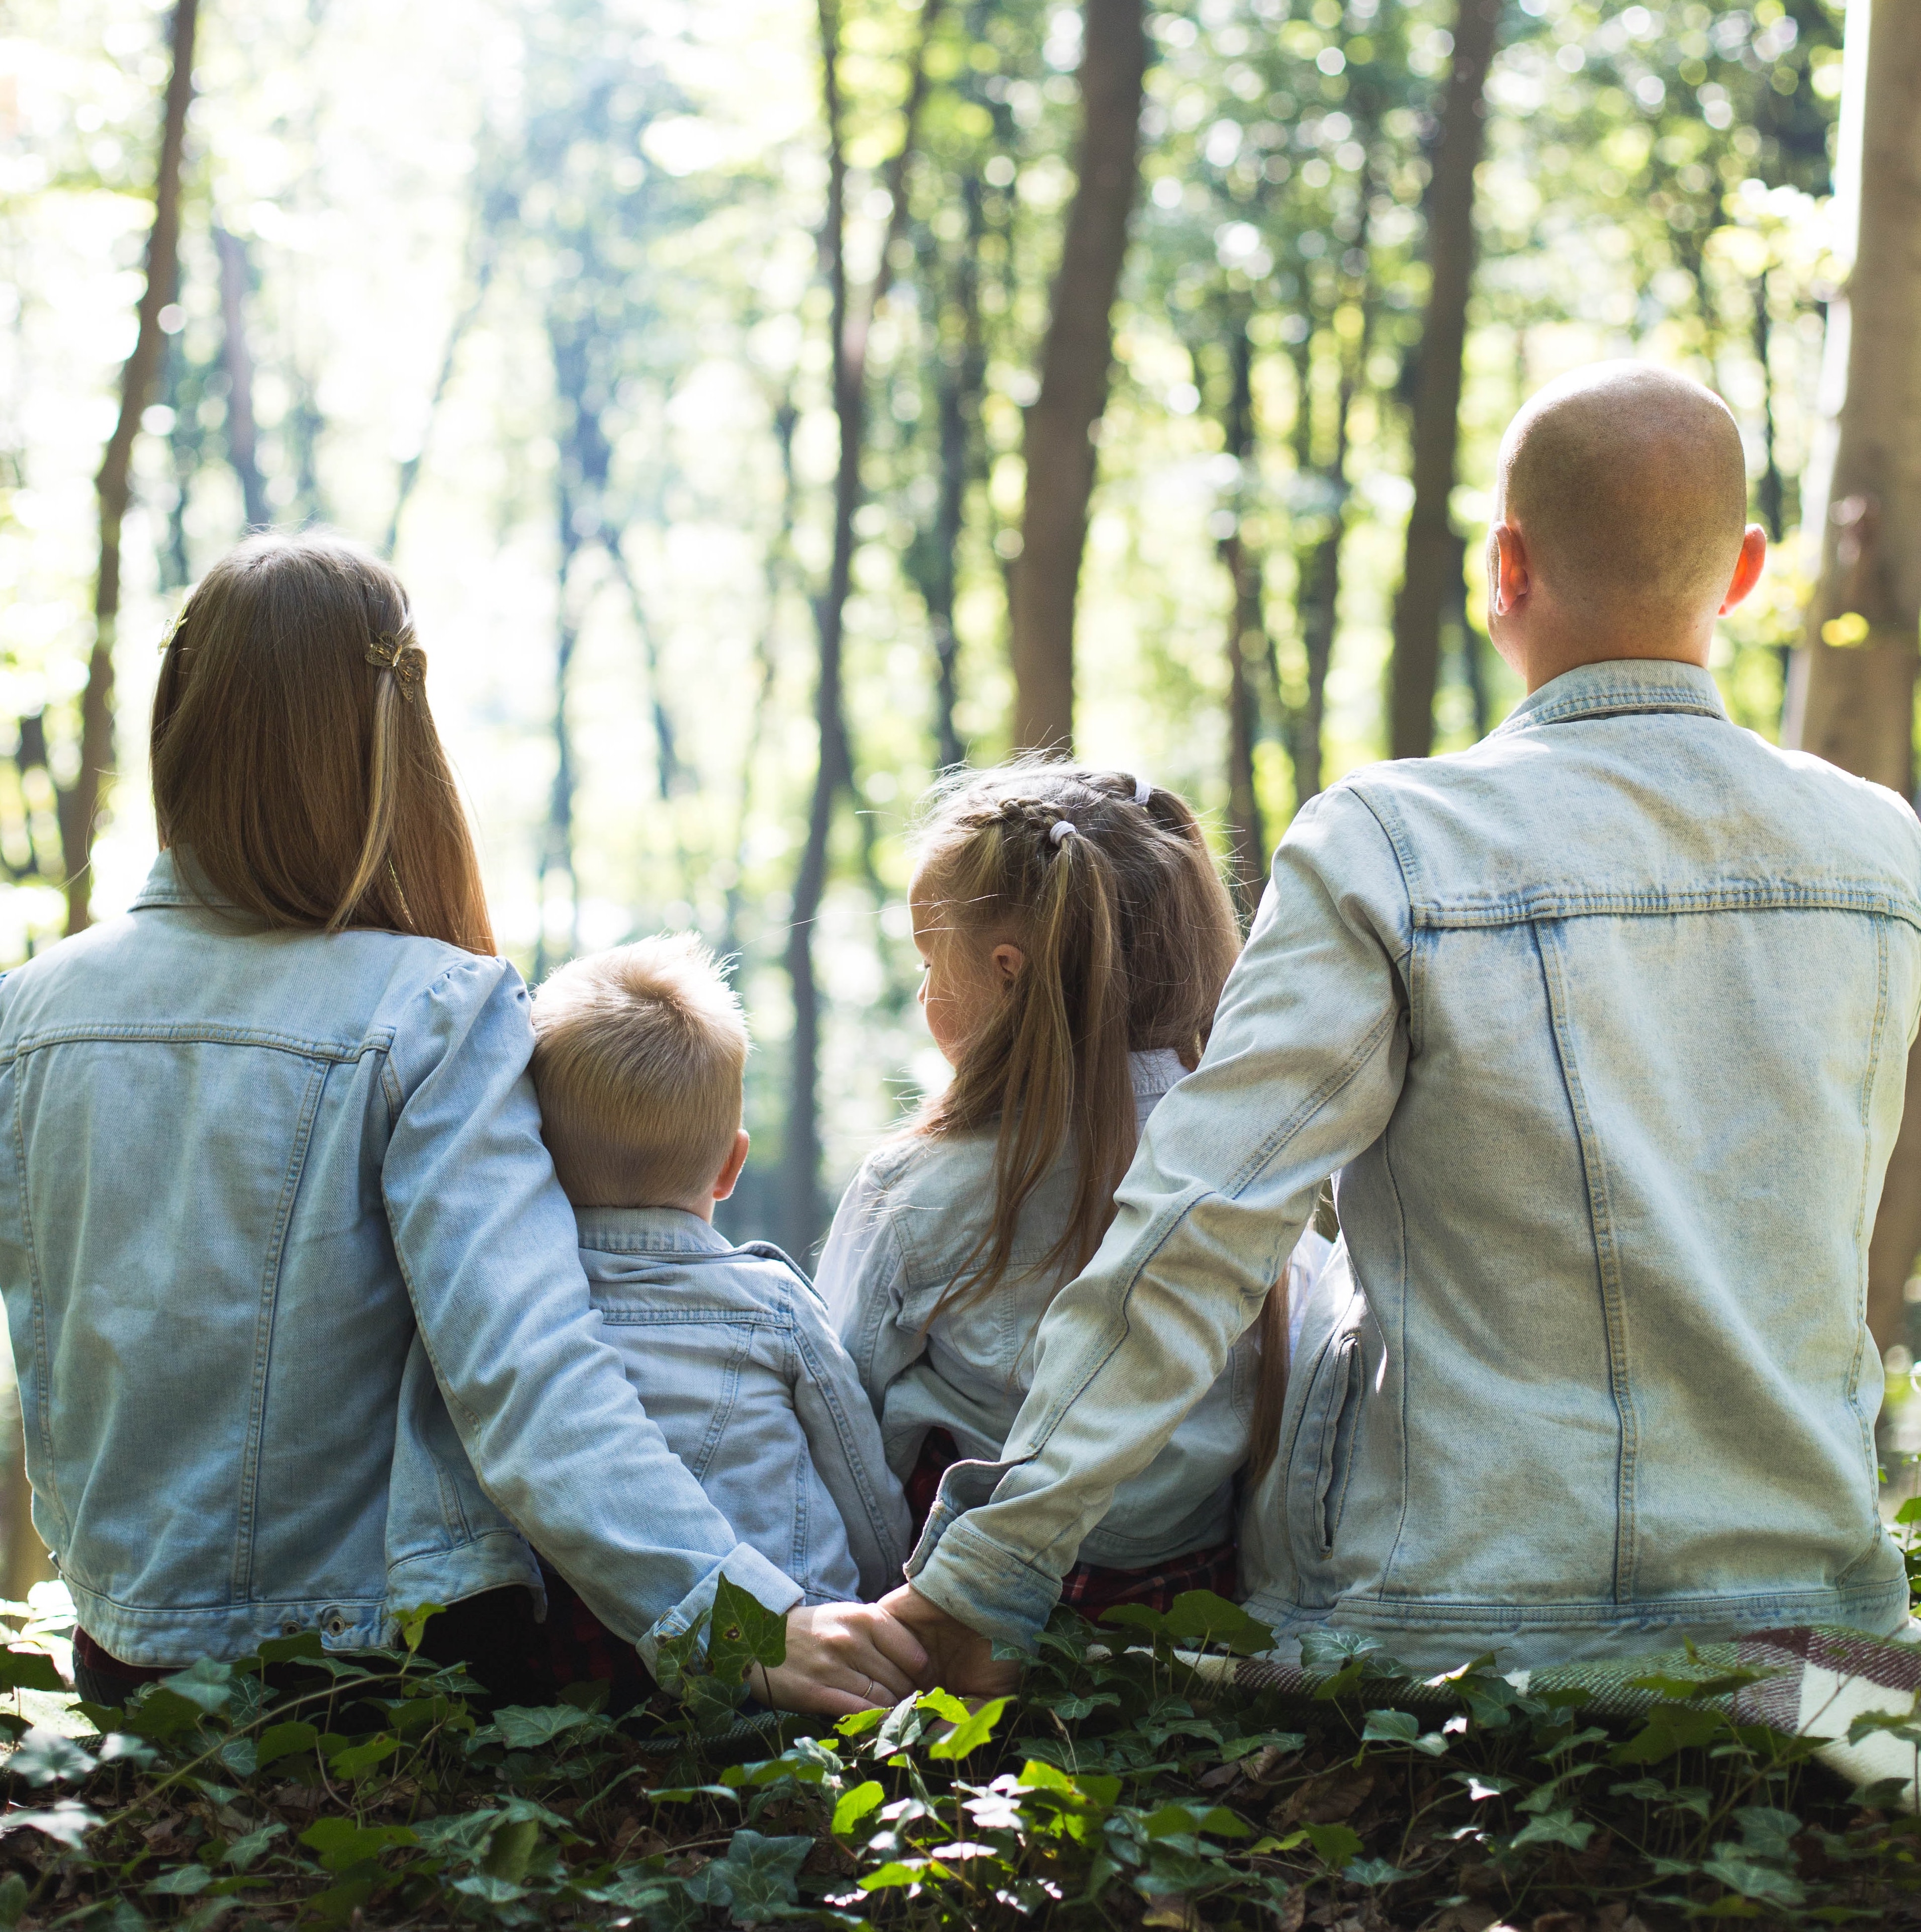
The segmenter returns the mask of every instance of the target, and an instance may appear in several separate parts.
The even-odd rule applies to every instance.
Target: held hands
[[[992,1659],[990,1641],[904,1585],[874,1604],[842,1604],[794,1610],[786,1618],[787,1656],[785,1663],[769,1670],[755,1666],[752,1688],[763,1701],[780,1708],[838,1716],[870,1708],[888,1708],[917,1690],[940,1686],[962,1696],[986,1697],[1010,1693],[1018,1683],[1019,1666]]]
[[[872,1707],[890,1708],[923,1682],[930,1664],[928,1654],[910,1630],[878,1604],[842,1604],[795,1609],[786,1618],[787,1653],[785,1663],[769,1670],[755,1665],[752,1681],[755,1694],[769,1705],[793,1711],[840,1716]]]

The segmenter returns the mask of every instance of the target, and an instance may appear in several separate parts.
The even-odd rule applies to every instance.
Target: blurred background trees
[[[0,50],[0,955],[13,960],[131,898],[152,854],[142,742],[155,652],[183,587],[249,526],[326,520],[392,552],[418,602],[435,706],[471,791],[503,944],[530,974],[640,932],[693,926],[734,954],[755,1027],[750,1174],[728,1216],[804,1254],[859,1155],[942,1072],[913,1012],[906,832],[913,800],[943,765],[1058,742],[1195,795],[1250,908],[1269,850],[1299,802],[1361,761],[1469,743],[1517,694],[1484,638],[1478,568],[1493,448],[1512,408],[1544,380],[1597,356],[1639,353],[1691,370],[1727,397],[1747,438],[1755,512],[1779,543],[1763,591],[1724,628],[1714,665],[1738,720],[1774,736],[1814,577],[1826,570],[1806,684],[1816,716],[1828,655],[1853,676],[1883,652],[1912,690],[1914,597],[1879,605],[1835,580],[1892,488],[1817,460],[1821,363],[1856,234],[1830,210],[1846,28],[1859,39],[1865,0],[1626,5],[1571,0],[497,0],[385,9],[360,0],[205,1],[179,85],[174,52],[193,12],[134,0],[15,0]],[[98,543],[119,457],[128,458],[116,608]],[[1882,68],[1895,134],[1913,146],[1913,76]],[[155,194],[178,165],[177,276]],[[89,869],[75,855],[96,777],[105,782]],[[1875,704],[1904,758],[1912,699]],[[1802,538],[1804,475],[1825,536]]]

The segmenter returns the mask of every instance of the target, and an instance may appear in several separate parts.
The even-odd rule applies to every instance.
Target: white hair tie
[[[1137,805],[1145,806],[1150,800],[1154,789],[1151,783],[1137,775],[1135,778],[1134,801]]]
[[[1073,823],[1064,818],[1056,821],[1050,829],[1049,835],[1051,842],[1058,846],[1070,836],[1078,836],[1078,828]]]

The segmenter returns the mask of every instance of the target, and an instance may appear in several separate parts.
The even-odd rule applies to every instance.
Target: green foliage
[[[1577,1924],[1625,1897],[1650,1928],[1705,1916],[1812,1924],[1892,1916],[1913,1892],[1913,1822],[1809,1767],[1808,1743],[1737,1721],[1729,1700],[1759,1673],[1685,1666],[1642,1678],[1652,1708],[1638,1724],[1597,1722],[1580,1692],[1537,1693],[1484,1657],[1439,1679],[1406,1672],[1374,1646],[1323,1634],[1306,1643],[1316,1690],[1289,1700],[1223,1688],[1222,1662],[1265,1634],[1198,1592],[1165,1615],[1109,1616],[1099,1628],[1058,1612],[1018,1694],[974,1706],[940,1689],[834,1723],[791,1718],[751,1725],[742,1682],[778,1643],[733,1595],[717,1597],[708,1643],[683,1646],[681,1697],[612,1721],[586,1686],[551,1707],[482,1708],[459,1670],[429,1669],[413,1645],[326,1672],[311,1655],[200,1665],[138,1694],[107,1734],[78,1738],[31,1726],[10,1760],[15,1806],[0,1823],[0,1927],[66,1924],[125,1932],[170,1922],[201,1932],[236,1907],[274,1923],[533,1926],[608,1922],[686,1932],[776,1923],[880,1928],[1294,1925],[1340,1921],[1413,1928],[1471,1900],[1514,1924]],[[1921,1748],[1911,1715],[1860,1718],[1854,1735],[1881,1730]]]

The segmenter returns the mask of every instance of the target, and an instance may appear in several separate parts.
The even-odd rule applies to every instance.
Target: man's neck
[[[1677,640],[1651,646],[1644,640],[1625,638],[1527,640],[1510,659],[1526,677],[1529,694],[1564,674],[1589,664],[1630,659],[1672,662],[1706,668],[1711,635],[1697,639]]]

